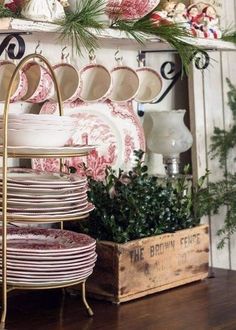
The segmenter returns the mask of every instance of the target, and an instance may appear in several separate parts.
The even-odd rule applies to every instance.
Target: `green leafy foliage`
[[[148,175],[148,169],[142,161],[143,151],[136,151],[136,164],[132,171],[124,173],[121,169],[117,175],[111,168],[107,168],[106,173],[106,177],[104,182],[89,179],[89,198],[96,208],[92,213],[89,220],[83,228],[84,231],[94,237],[101,240],[107,240],[121,243],[140,238],[169,232],[169,233],[199,225],[201,216],[206,213],[206,209],[208,194],[208,190],[203,185],[208,174],[200,179],[196,186],[192,186],[191,181],[186,175],[173,179],[169,178],[162,179],[157,177]]]
[[[217,127],[214,128],[214,133],[211,139],[212,141],[211,148],[212,158],[218,158],[221,168],[225,169],[224,179],[214,183],[209,183],[209,191],[212,197],[211,211],[214,213],[218,213],[221,207],[222,206],[226,206],[226,214],[222,228],[218,231],[218,235],[222,238],[218,246],[219,248],[223,247],[232,234],[236,232],[236,173],[230,174],[227,170],[227,160],[229,152],[236,146],[236,88],[227,78],[227,82],[230,89],[228,93],[228,104],[232,112],[233,121],[230,130],[221,129]]]

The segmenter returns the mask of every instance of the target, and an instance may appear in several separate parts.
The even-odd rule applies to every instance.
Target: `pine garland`
[[[111,28],[126,32],[127,36],[133,38],[141,44],[145,43],[148,36],[152,35],[170,44],[179,54],[182,61],[182,65],[186,72],[188,72],[189,65],[194,57],[202,49],[185,41],[185,38],[194,38],[182,24],[170,23],[164,20],[158,24],[154,24],[150,19],[151,13],[143,18],[137,21],[123,21],[116,18],[112,24]],[[72,42],[72,46],[79,53],[81,53],[81,48],[83,47],[88,50],[93,49],[98,47],[98,41],[97,37],[99,34],[105,27],[100,20],[101,16],[106,10],[106,0],[80,0],[77,4],[77,8],[75,12],[66,11],[66,18],[62,21],[56,23],[60,25],[61,38]],[[21,18],[20,11],[13,12],[2,4],[0,4],[0,18],[6,17]],[[229,41],[236,44],[236,31],[231,30],[224,33],[222,40]],[[95,31],[95,33],[90,31],[92,27]]]
[[[120,30],[126,32],[128,36],[131,36],[140,43],[144,43],[148,35],[152,35],[161,39],[167,42],[176,49],[179,54],[182,61],[182,65],[187,73],[188,71],[189,65],[196,54],[200,49],[199,47],[190,44],[184,41],[184,38],[194,38],[181,24],[171,23],[167,24],[163,22],[163,23],[156,25],[153,24],[150,19],[150,15],[149,15],[138,21],[134,22],[126,21],[121,21],[117,20],[112,24],[111,28]]]

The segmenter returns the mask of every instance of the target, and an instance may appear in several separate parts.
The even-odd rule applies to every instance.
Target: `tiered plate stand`
[[[15,289],[28,290],[52,289],[72,286],[81,284],[82,288],[82,299],[89,315],[92,316],[93,312],[86,300],[86,291],[85,287],[86,279],[78,281],[71,281],[67,282],[62,285],[58,284],[53,285],[51,284],[35,285],[34,283],[24,284],[19,283],[12,285],[8,285],[7,272],[7,229],[8,221],[12,220],[17,221],[7,213],[7,188],[8,184],[7,180],[8,176],[8,170],[7,166],[8,162],[8,158],[19,158],[23,159],[36,158],[50,158],[55,157],[62,159],[68,157],[73,157],[84,156],[87,154],[81,149],[80,153],[76,147],[75,149],[75,153],[71,152],[71,147],[69,153],[66,152],[66,148],[60,153],[54,154],[46,149],[44,153],[40,148],[40,154],[35,152],[33,149],[31,154],[30,152],[30,148],[27,148],[27,154],[23,152],[14,153],[8,146],[8,140],[7,136],[8,126],[8,117],[10,101],[14,82],[19,71],[30,59],[37,58],[47,66],[51,74],[54,83],[58,98],[60,115],[63,115],[62,100],[58,84],[52,68],[49,62],[42,55],[36,54],[31,54],[22,59],[16,68],[12,76],[9,86],[4,108],[4,129],[3,148],[0,154],[3,158],[3,162],[2,205],[2,311],[0,328],[4,330],[7,311],[7,293]],[[34,220],[36,219],[21,219],[20,222],[49,223],[60,223],[63,229],[63,222],[66,221],[80,220],[80,218],[74,216],[74,217],[63,219],[63,217],[58,217],[58,219],[45,219],[45,218]],[[80,217],[84,219],[87,215]]]

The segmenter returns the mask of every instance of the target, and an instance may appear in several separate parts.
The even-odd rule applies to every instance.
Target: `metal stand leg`
[[[5,326],[5,322],[1,322],[0,327],[1,330],[6,330]]]
[[[88,314],[88,315],[92,317],[94,314],[88,303],[86,299],[86,291],[85,282],[82,282],[82,296],[83,302],[87,310]]]
[[[0,329],[5,329],[5,324],[7,312],[7,289],[4,289],[3,287],[2,300],[2,309],[1,320]]]

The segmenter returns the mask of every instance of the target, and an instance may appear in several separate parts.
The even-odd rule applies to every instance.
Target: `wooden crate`
[[[97,246],[98,260],[93,275],[87,280],[87,292],[94,297],[111,301],[115,303],[120,303],[141,297],[188,283],[206,278],[208,275],[208,259],[209,249],[208,226],[202,225],[192,229],[182,230],[172,234],[165,234],[132,241],[124,244],[117,244],[110,242],[102,241],[98,242]]]

